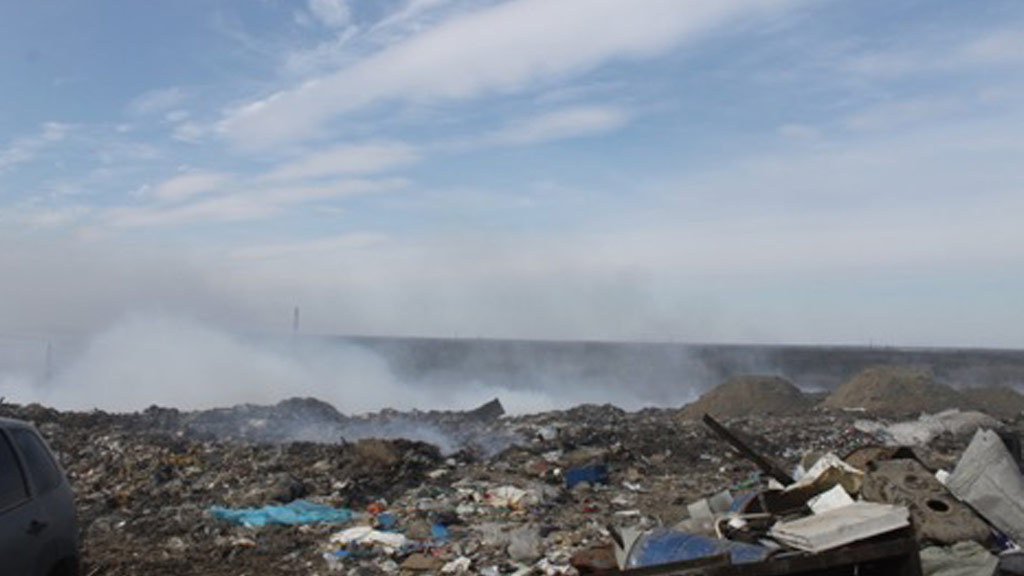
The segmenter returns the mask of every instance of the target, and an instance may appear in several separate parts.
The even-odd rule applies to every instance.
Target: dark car
[[[64,474],[50,450],[32,425],[21,421],[0,418],[0,574],[14,576],[76,576],[79,572],[78,533],[73,494]]]

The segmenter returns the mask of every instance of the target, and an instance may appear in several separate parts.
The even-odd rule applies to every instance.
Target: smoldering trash
[[[510,416],[495,401],[468,412],[389,411],[353,417],[313,399],[292,399],[273,406],[245,406],[193,412],[154,407],[138,413],[64,412],[35,405],[0,404],[0,415],[34,421],[58,454],[76,492],[82,535],[83,573],[91,575],[284,574],[703,574],[1021,574],[1024,486],[1020,468],[1022,419],[944,415],[916,420],[820,406],[793,413],[769,413],[717,418],[684,409],[646,409],[629,413],[613,406],[584,405],[569,410]]]

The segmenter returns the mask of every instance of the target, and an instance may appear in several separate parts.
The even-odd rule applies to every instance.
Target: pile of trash
[[[1024,574],[1024,551],[1015,544],[1024,540],[1024,489],[1019,436],[978,427],[952,471],[933,468],[913,447],[873,445],[857,448],[840,457],[833,453],[807,452],[792,474],[770,457],[760,453],[707,414],[703,421],[762,471],[764,480],[739,492],[726,489],[688,504],[688,518],[672,527],[620,530],[612,544],[616,568],[625,572],[642,567],[645,574],[797,574],[810,573],[975,575]]]
[[[418,440],[433,444],[446,454],[466,449],[492,455],[519,440],[495,422],[506,412],[497,398],[471,411],[420,411],[402,412],[387,410],[377,413],[355,416],[343,415],[332,405],[314,398],[291,398],[270,406],[245,404],[226,408],[187,412],[167,408],[151,407],[143,413],[139,423],[150,431],[154,425],[163,432],[183,434],[197,439],[276,444],[294,442],[333,443],[371,438],[400,438]]]
[[[939,574],[934,567],[979,566],[972,574],[993,574],[997,564],[1007,572],[1019,558],[1013,551],[1024,536],[1024,488],[1017,465],[1023,421],[998,420],[969,412],[940,414],[904,422],[869,419],[870,414],[825,410],[695,419],[684,409],[647,409],[629,413],[613,406],[582,405],[569,410],[510,416],[494,401],[468,412],[394,412],[348,417],[316,399],[292,399],[273,406],[244,406],[194,413],[155,407],[137,413],[63,412],[35,405],[0,404],[0,416],[33,420],[61,459],[77,495],[85,574],[92,576],[139,574],[373,575],[378,574],[582,574],[591,573],[784,574],[812,573],[808,567],[849,567],[857,573]],[[424,442],[427,429],[443,440]],[[396,422],[418,440],[404,438]]]

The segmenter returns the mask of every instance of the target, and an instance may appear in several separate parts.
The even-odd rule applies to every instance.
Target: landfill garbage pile
[[[915,559],[945,568],[964,559],[994,567],[1004,559],[991,553],[1020,538],[1017,508],[990,504],[1017,497],[1019,471],[998,451],[1024,423],[997,421],[1000,438],[988,430],[993,421],[973,418],[965,425],[943,415],[943,428],[909,453],[893,444],[892,425],[903,433],[917,421],[870,420],[868,414],[817,409],[794,415],[756,415],[722,420],[716,428],[677,409],[622,410],[612,406],[583,405],[569,410],[508,417],[494,402],[470,412],[393,412],[350,418],[319,401],[303,399],[268,407],[248,406],[192,413],[156,407],[134,414],[63,412],[35,405],[0,404],[0,416],[33,420],[61,459],[77,495],[85,575],[286,574],[576,574],[698,562],[726,570],[730,563],[767,564],[825,558],[836,550],[858,549],[861,556],[882,553],[865,543],[881,540],[892,560]],[[388,422],[410,422],[444,434],[450,448],[408,439],[344,436],[357,423],[372,432]],[[960,534],[937,531],[929,513],[944,505],[959,519]],[[838,534],[829,529],[838,523],[858,529]],[[906,476],[935,479],[907,487]]]
[[[516,442],[517,438],[495,423],[505,412],[499,401],[493,400],[471,411],[421,411],[401,412],[390,410],[370,414],[353,416],[344,415],[328,403],[312,398],[291,398],[270,406],[245,404],[231,407],[189,412],[153,406],[134,420],[135,427],[152,431],[154,427],[166,433],[181,434],[198,439],[278,444],[292,442],[334,443],[369,438],[399,438],[419,440],[436,445],[446,454],[468,449],[489,456]]]
[[[262,533],[213,521],[208,510],[213,506],[251,507],[274,503],[290,503],[302,498],[344,509],[361,507],[380,498],[393,498],[420,484],[428,471],[435,469],[442,458],[436,446],[414,441],[365,439],[352,443],[319,444],[311,443],[264,444],[193,439],[186,428],[170,430],[171,411],[152,409],[136,414],[124,414],[59,412],[34,405],[24,407],[2,405],[0,415],[34,421],[60,459],[75,492],[87,574],[204,574],[277,573],[275,566],[298,567],[291,559],[301,557],[314,544],[306,534],[271,526]]]

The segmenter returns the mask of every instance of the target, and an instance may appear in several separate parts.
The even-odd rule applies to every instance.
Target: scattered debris
[[[488,402],[473,410],[466,412],[466,417],[486,422],[495,420],[505,415],[505,410],[499,399],[496,398]]]
[[[859,493],[864,479],[864,471],[850,465],[832,453],[828,453],[817,459],[809,470],[802,474],[800,478],[785,488],[785,493],[800,494],[807,498],[821,493],[838,484],[851,493]]]
[[[330,536],[330,543],[345,546],[354,544],[366,546],[372,546],[379,545],[392,552],[404,546],[409,542],[406,536],[400,533],[379,531],[370,526],[354,526]]]
[[[815,496],[808,501],[807,505],[814,514],[822,514],[826,512],[852,504],[855,502],[841,484],[837,484],[830,489]]]
[[[1022,541],[1024,483],[1010,449],[1024,422],[1003,422],[999,434],[979,431],[974,438],[944,431],[911,448],[881,445],[892,438],[885,427],[854,426],[863,415],[826,411],[694,421],[675,409],[627,412],[611,406],[581,406],[570,410],[518,416],[447,412],[394,412],[348,417],[317,401],[297,399],[269,407],[250,406],[191,413],[153,407],[138,414],[72,413],[35,406],[0,405],[0,415],[33,419],[59,455],[76,490],[82,534],[84,573],[99,576],[199,573],[236,574],[523,574],[568,575],[621,570],[628,574],[786,574],[833,568],[840,573],[920,575],[919,548],[954,556],[979,547],[1009,566],[1020,559],[1003,551]],[[449,451],[409,439],[324,435],[317,442],[289,440],[281,425],[334,421],[300,430],[387,429],[386,423],[414,422],[444,434],[456,449]],[[939,469],[952,470],[943,486]]]
[[[438,558],[421,553],[413,553],[406,558],[399,566],[402,571],[415,572],[435,572],[446,564]]]
[[[950,434],[955,436],[972,435],[980,428],[997,428],[1001,426],[999,421],[985,413],[973,411],[962,412],[954,408],[934,414],[923,414],[916,420],[900,422],[888,425],[880,422],[868,420],[858,420],[854,425],[860,430],[883,437],[888,445],[900,446],[925,445],[939,435]]]

